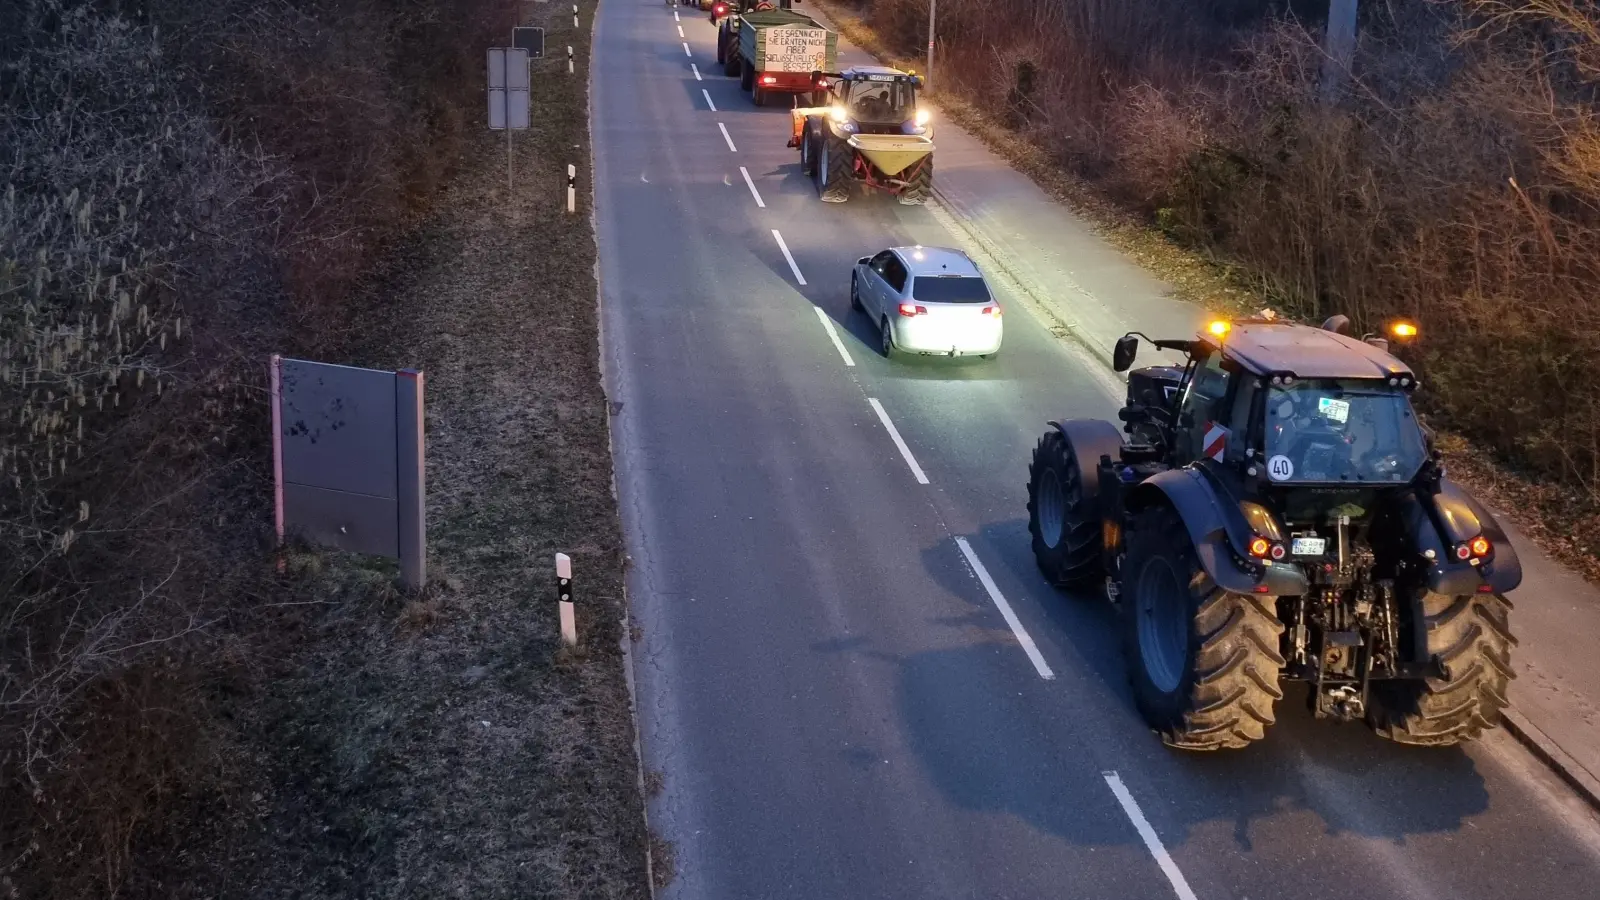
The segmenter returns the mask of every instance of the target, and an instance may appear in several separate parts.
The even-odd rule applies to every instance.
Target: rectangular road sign
[[[531,59],[540,59],[544,58],[545,32],[544,27],[514,27],[512,46],[527,51]]]
[[[490,48],[487,53],[489,128],[500,131],[508,126],[514,131],[529,128],[529,92],[528,51],[521,48]]]

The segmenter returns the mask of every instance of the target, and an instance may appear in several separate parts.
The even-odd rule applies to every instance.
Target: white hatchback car
[[[991,359],[1000,351],[1003,335],[1001,311],[978,267],[963,251],[949,248],[915,246],[891,248],[857,261],[851,277],[851,306],[869,315],[880,329],[881,352],[888,358],[898,353],[945,356],[976,355]]]

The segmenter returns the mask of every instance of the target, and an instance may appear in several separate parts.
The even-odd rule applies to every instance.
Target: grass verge
[[[943,116],[972,134],[1051,196],[1085,219],[1099,236],[1170,285],[1178,298],[1211,309],[1241,313],[1276,305],[1229,262],[1180,245],[1141,214],[1115,201],[1105,190],[1065,169],[1051,150],[1005,124],[994,112],[959,93],[937,92],[934,97]],[[1462,435],[1435,430],[1452,476],[1517,526],[1552,557],[1600,585],[1600,497],[1571,485],[1558,483],[1512,466]],[[857,5],[836,0],[812,0],[846,40],[891,66],[921,70],[925,60],[903,56],[868,23]]]
[[[645,830],[622,648],[625,615],[622,541],[612,488],[606,401],[600,383],[594,240],[585,191],[575,215],[565,212],[566,166],[574,163],[588,182],[587,73],[595,0],[583,0],[575,31],[569,6],[537,7],[524,16],[545,27],[548,47],[574,46],[577,74],[567,75],[564,53],[533,64],[532,129],[513,135],[515,188],[508,188],[506,137],[486,131],[466,147],[460,174],[446,185],[431,214],[392,245],[359,288],[366,316],[350,363],[383,368],[415,366],[426,371],[430,584],[410,597],[390,589],[392,569],[333,554],[294,554],[298,614],[285,622],[284,653],[240,711],[238,729],[257,783],[237,826],[216,831],[183,878],[201,897],[648,897]],[[553,563],[557,551],[573,557],[581,642],[571,651],[559,646]]]

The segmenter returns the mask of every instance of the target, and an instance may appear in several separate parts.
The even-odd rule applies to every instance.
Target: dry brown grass
[[[1367,7],[1350,89],[1335,107],[1317,103],[1321,3],[1286,17],[1278,3],[1119,4],[1090,0],[1043,0],[1001,16],[977,0],[948,0],[940,5],[941,43],[935,82],[969,109],[1003,110],[977,119],[991,137],[1018,136],[1029,146],[1007,153],[1108,223],[1107,233],[1164,273],[1178,267],[1188,294],[1215,301],[1228,288],[1311,319],[1343,311],[1368,328],[1395,314],[1419,318],[1425,341],[1411,352],[1426,381],[1429,418],[1448,435],[1457,470],[1539,533],[1546,546],[1590,571],[1600,533],[1600,381],[1600,312],[1592,296],[1600,271],[1600,124],[1593,112],[1600,75],[1600,12],[1577,0],[1399,0]],[[844,5],[860,13],[868,47],[913,55],[925,36],[926,4],[912,0],[867,0]],[[1208,278],[1174,262],[1190,250],[1217,265]],[[1145,224],[1145,237],[1126,227],[1128,212]]]
[[[318,553],[295,552],[282,578],[270,568],[263,359],[272,350],[347,361],[394,298],[363,285],[363,272],[428,218],[475,130],[482,48],[505,33],[518,6],[510,0],[159,0],[136,4],[25,0],[0,5],[0,520],[0,896],[336,895],[403,876],[383,865],[382,840],[419,824],[395,819],[392,809],[441,806],[426,791],[390,794],[396,808],[356,803],[367,760],[426,759],[444,743],[394,745],[386,720],[371,720],[371,678],[335,668],[383,641],[418,642],[464,621],[449,584],[412,598],[396,595],[390,568],[365,569]],[[521,887],[561,892],[575,845],[628,839],[622,824],[585,827],[552,798],[535,817],[572,833],[549,844],[553,866]],[[598,666],[527,687],[556,703],[596,704],[613,728],[620,675],[603,651]],[[343,678],[327,705],[303,707],[276,686],[325,687],[315,664]],[[279,767],[294,751],[331,763],[318,784]],[[578,481],[610,483],[603,452],[574,454]],[[460,855],[444,842],[404,850],[420,864]],[[541,534],[583,533],[603,520],[540,521]],[[317,732],[315,721],[333,721],[354,735],[346,745]],[[598,802],[601,817],[629,808],[626,795]],[[569,390],[596,394],[593,364]],[[417,705],[436,702],[421,683],[407,683]],[[570,741],[547,746],[549,760],[572,754]],[[295,813],[318,803],[331,812],[322,820]],[[602,879],[614,870],[577,864]]]

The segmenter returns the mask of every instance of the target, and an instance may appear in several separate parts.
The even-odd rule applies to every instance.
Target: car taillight
[[[927,313],[926,307],[919,305],[904,303],[900,303],[898,309],[899,315],[908,317]]]
[[[775,76],[769,76],[763,76],[761,80],[763,84],[775,84],[777,80]]]
[[[986,306],[982,311],[983,316],[984,315],[996,317],[1001,317],[1001,309],[997,306]]]

